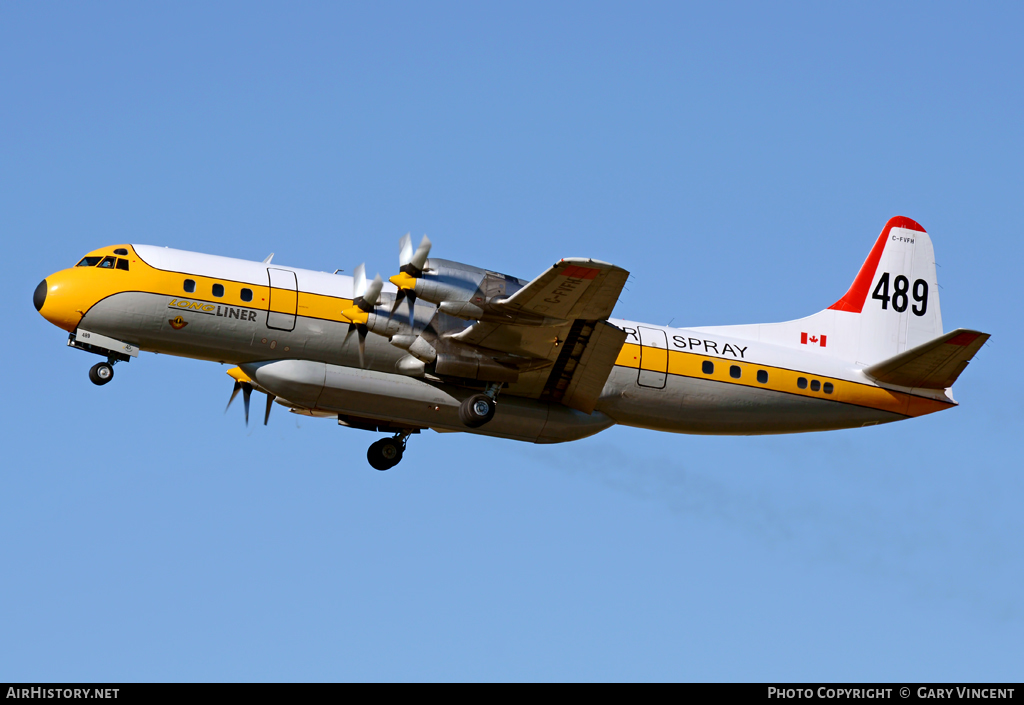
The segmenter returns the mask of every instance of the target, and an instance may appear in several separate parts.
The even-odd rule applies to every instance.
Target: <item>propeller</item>
[[[399,290],[390,315],[394,315],[403,299],[408,300],[409,318],[410,327],[414,325],[414,308],[416,299],[415,288],[415,280],[422,275],[432,244],[428,237],[424,235],[418,248],[414,251],[412,247],[411,233],[407,233],[400,240],[400,274],[391,277],[390,281],[396,285]]]
[[[267,426],[269,418],[273,402],[276,398],[276,396],[269,393],[267,395],[265,412],[264,425]]]
[[[230,398],[225,408],[226,414],[241,390],[243,397],[246,427],[248,425],[250,408],[251,395],[254,389],[251,380],[237,367],[227,371],[235,380]],[[267,425],[272,404],[277,397],[267,392],[267,398],[264,422],[264,425]]]
[[[254,387],[250,383],[236,380],[234,384],[232,392],[228,402],[225,408],[225,415],[240,391],[243,393],[243,398],[245,414],[245,421],[248,426],[250,404],[250,398]]]
[[[231,397],[227,402],[227,406],[223,408],[225,415],[235,398],[239,396],[239,392],[242,391],[242,399],[246,408],[246,425],[249,426],[249,398],[252,397],[253,389],[253,385],[248,382],[241,382],[237,380],[233,382],[235,387],[231,389]]]
[[[358,339],[360,367],[365,368],[365,342],[368,330],[367,325],[369,314],[373,311],[383,287],[383,281],[378,273],[370,283],[366,282],[365,264],[361,264],[353,272],[354,288],[354,295],[353,306],[343,311],[342,315],[349,319],[349,328],[343,341],[343,346],[353,331],[357,331]]]
[[[431,242],[425,234],[418,248],[413,252],[410,234],[407,233],[400,241],[400,270],[409,274],[414,277],[418,277],[422,273],[431,248]]]

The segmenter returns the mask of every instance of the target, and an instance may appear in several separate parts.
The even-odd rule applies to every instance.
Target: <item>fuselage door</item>
[[[294,330],[297,308],[297,282],[295,273],[291,271],[273,268],[268,268],[270,291],[268,306],[267,323],[267,328],[289,331]]]
[[[663,330],[637,326],[641,342],[640,368],[638,372],[638,385],[658,389],[666,387],[668,365],[667,335]]]

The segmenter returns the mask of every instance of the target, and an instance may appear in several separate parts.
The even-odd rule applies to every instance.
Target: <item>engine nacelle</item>
[[[434,347],[421,336],[401,335],[396,335],[391,338],[391,343],[397,347],[407,350],[413,356],[427,364],[434,362],[437,358],[437,352]]]
[[[415,282],[413,289],[417,298],[437,304],[448,301],[455,302],[470,302],[477,305],[498,298],[510,296],[528,283],[517,278],[457,262],[440,259],[428,259],[423,273],[418,277],[411,280]]]
[[[513,383],[517,381],[519,374],[518,370],[498,363],[488,358],[476,356],[474,357],[454,355],[442,353],[438,355],[434,365],[435,374],[445,377],[455,377],[480,381]]]

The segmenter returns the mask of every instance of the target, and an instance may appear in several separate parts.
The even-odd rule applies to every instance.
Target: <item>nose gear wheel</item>
[[[101,386],[106,384],[112,380],[114,372],[112,365],[104,361],[93,366],[89,371],[89,379],[96,385]]]

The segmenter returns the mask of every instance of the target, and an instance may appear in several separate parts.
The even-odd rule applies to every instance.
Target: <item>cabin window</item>
[[[247,288],[242,288],[240,295],[241,300],[248,302],[252,301],[253,297],[253,293],[251,289]]]
[[[797,385],[799,389],[806,389],[808,385],[808,379],[801,377],[797,381]]]
[[[196,289],[196,282],[190,279],[186,279],[184,282],[184,291],[188,293],[194,293]]]
[[[119,258],[117,260],[116,268],[120,270],[129,271],[129,263],[127,259]]]
[[[768,372],[764,370],[757,370],[757,381],[762,384],[766,384],[768,381]]]
[[[708,360],[704,360],[702,364],[702,372],[705,374],[713,374],[714,370],[714,363]]]
[[[829,382],[824,382],[823,389],[824,393],[828,394],[832,394],[834,390],[833,384]]]
[[[107,256],[99,263],[98,267],[107,269],[114,268],[116,263],[116,258],[112,256]]]
[[[224,293],[224,287],[221,283],[217,283],[213,285],[212,290],[213,296],[218,297],[223,297]]]
[[[127,256],[129,254],[128,253],[127,249],[123,248],[118,248],[114,250],[114,254],[117,255]]]
[[[820,381],[816,380],[812,380],[810,385],[811,391],[817,392],[820,391],[821,385]]]
[[[731,377],[738,380],[741,376],[741,367],[734,365],[732,365],[729,372]]]
[[[82,259],[75,267],[90,267],[95,266],[103,258],[98,256],[87,256]]]

